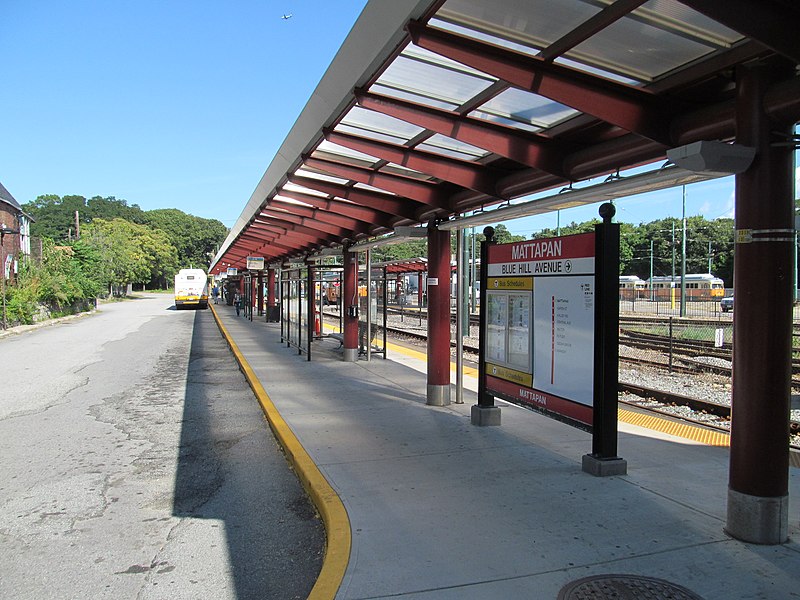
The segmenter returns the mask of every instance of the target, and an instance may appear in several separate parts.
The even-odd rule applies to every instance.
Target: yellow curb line
[[[400,354],[413,358],[425,361],[427,361],[427,354],[423,352],[406,347],[387,342],[387,347],[392,350]],[[464,375],[477,378],[478,374],[478,370],[472,367],[464,366],[463,371]],[[324,324],[324,329],[331,331],[338,332],[338,328],[332,325]],[[456,372],[457,367],[455,362],[450,362],[450,368],[451,372]]]
[[[351,532],[349,519],[343,503],[294,434],[273,403],[256,375],[221,321],[213,305],[209,305],[220,330],[230,347],[245,376],[260,404],[269,424],[321,516],[327,532],[327,544],[322,568],[316,583],[308,596],[309,600],[333,599],[341,585],[349,560],[351,545]]]

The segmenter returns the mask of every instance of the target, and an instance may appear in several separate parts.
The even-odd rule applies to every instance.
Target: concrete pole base
[[[427,384],[427,405],[434,406],[446,406],[450,404],[450,385],[437,385]]]
[[[750,543],[775,545],[785,543],[788,539],[788,514],[789,500],[788,496],[774,497],[763,497],[753,496],[728,489],[727,521],[725,532],[735,538]]]
[[[471,405],[471,424],[475,426],[497,426],[501,425],[501,408],[494,406],[490,407],[486,407],[478,405]]]
[[[357,362],[359,353],[357,348],[345,348],[343,352],[343,362]]]
[[[594,476],[600,477],[627,475],[627,460],[618,457],[602,459],[588,454],[582,456],[582,470]]]

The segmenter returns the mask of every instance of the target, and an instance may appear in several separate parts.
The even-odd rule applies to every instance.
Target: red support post
[[[264,313],[264,283],[263,272],[259,271],[257,278],[257,315],[262,317]]]
[[[344,313],[343,318],[343,334],[344,360],[348,362],[356,362],[358,358],[358,297],[357,293],[358,273],[358,254],[349,251],[349,247],[345,246],[343,254],[343,300],[342,305]]]
[[[732,415],[730,465],[726,532],[737,538],[752,543],[779,544],[788,540],[788,475],[789,461],[788,438],[791,383],[794,224],[793,191],[793,147],[784,143],[793,135],[793,123],[776,123],[765,114],[763,99],[769,84],[769,72],[764,66],[752,65],[737,70],[736,143],[756,148],[756,156],[749,170],[736,176],[734,281],[735,289]]]
[[[428,268],[427,291],[428,298],[427,405],[443,406],[450,404],[450,238],[450,231],[440,231],[432,222],[428,227]]]

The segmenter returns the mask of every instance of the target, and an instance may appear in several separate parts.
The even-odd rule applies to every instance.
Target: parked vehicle
[[[207,308],[208,304],[208,278],[206,272],[200,269],[181,269],[175,277],[174,298],[176,309],[181,309],[186,307]]]
[[[734,300],[734,296],[728,296],[730,297],[725,297],[720,300],[720,307],[722,312],[728,312],[733,310]]]

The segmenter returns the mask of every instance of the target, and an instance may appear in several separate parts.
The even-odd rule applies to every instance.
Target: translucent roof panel
[[[378,158],[369,155],[325,140],[323,140],[317,148],[314,154],[318,152],[331,156],[345,158],[350,163],[371,166],[380,161]]]
[[[415,45],[411,43],[401,52],[401,56],[455,71],[463,74],[494,81],[494,78],[490,77],[478,70],[441,55],[437,54],[426,49]]]
[[[513,88],[509,88],[484,104],[475,111],[473,116],[490,120],[494,117],[500,117],[507,122],[518,123],[531,127],[547,128],[577,115],[578,111],[533,93]]]
[[[280,201],[287,204],[290,204],[304,207],[313,206],[309,204],[295,199],[280,195],[280,193],[274,196],[272,200]],[[280,210],[282,211],[287,210],[282,207],[274,207],[270,202],[270,207],[274,210]]]
[[[393,163],[388,163],[380,169],[383,172],[399,175],[420,180],[432,180],[433,177],[424,173]]]
[[[436,14],[436,19],[465,28],[461,33],[471,32],[472,37],[507,47],[514,42],[528,49],[527,53],[536,52],[562,37],[598,12],[602,8],[591,3],[575,0],[571,1],[555,0],[495,0],[488,2],[481,0],[448,0]],[[532,18],[538,14],[542,18]]]
[[[357,106],[350,109],[335,130],[351,133],[354,133],[368,137],[404,144],[424,131],[424,129],[387,115],[372,111]]]
[[[397,58],[389,66],[377,80],[375,85],[382,88],[382,93],[393,95],[393,90],[402,93],[404,98],[428,105],[430,100],[448,103],[458,107],[490,86],[495,79],[463,65],[420,48],[411,45]]]
[[[644,20],[658,26],[664,26],[685,36],[707,41],[711,44],[723,47],[732,45],[745,37],[739,33],[724,26],[675,0],[649,0],[632,14],[630,18]]]
[[[382,95],[421,104],[432,107],[450,111],[458,108],[460,104],[454,101],[446,100],[435,98],[430,95],[422,95],[418,93],[403,90],[392,87],[387,87],[381,84],[375,84],[370,87],[371,92]]]
[[[670,0],[659,0],[650,2],[630,15],[618,20],[577,46],[564,55],[572,60],[618,73],[643,81],[651,81],[721,48],[728,47],[732,36],[717,26],[715,31],[702,29],[701,15]],[[653,13],[654,6],[666,11],[664,15]],[[687,21],[676,20],[685,16]],[[635,53],[630,48],[637,48]]]
[[[359,182],[357,182],[353,187],[370,191],[378,192],[384,194],[393,196],[397,195],[390,191],[380,188]]]
[[[281,188],[282,191],[299,193],[322,197],[326,197],[329,195],[322,192],[288,182]],[[297,174],[299,175],[302,173],[298,172]]]
[[[639,79],[635,79],[618,73],[613,73],[606,70],[591,66],[584,63],[580,63],[563,57],[559,57],[553,62],[566,66],[587,72],[588,73],[630,85],[640,85],[645,82]]]
[[[490,113],[479,110],[475,110],[469,114],[470,117],[482,119],[495,123],[512,127],[517,129],[521,129],[533,133],[541,131],[542,128],[503,117]]]
[[[418,149],[440,154],[451,157],[466,160],[474,160],[490,154],[485,150],[440,134],[436,134],[421,144],[417,146]]]
[[[337,177],[336,177],[307,168],[299,169],[295,172],[296,175],[339,184],[345,184],[349,182],[349,180]]]

